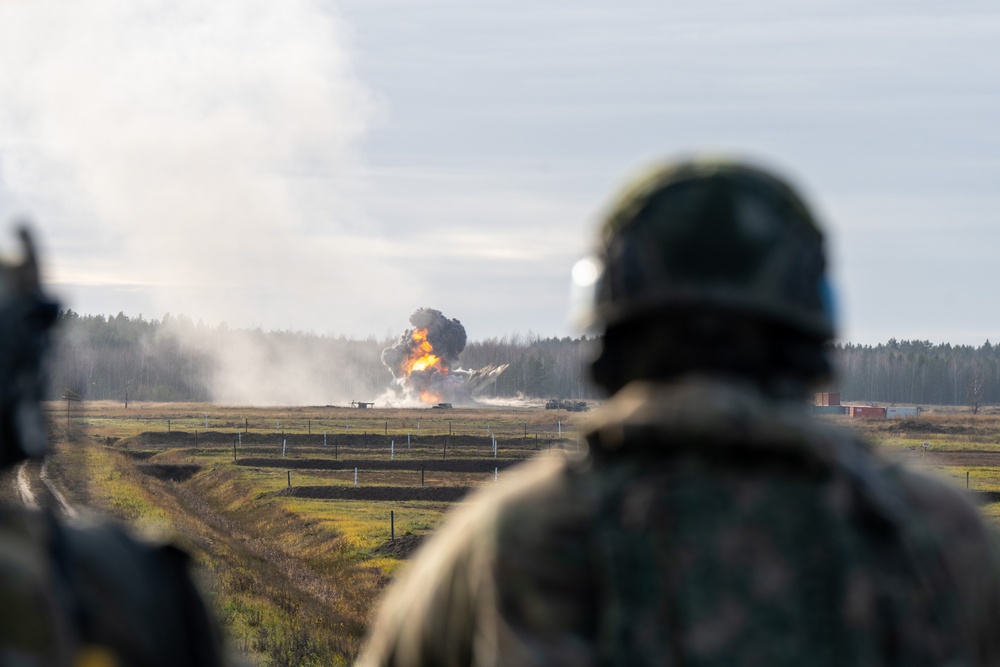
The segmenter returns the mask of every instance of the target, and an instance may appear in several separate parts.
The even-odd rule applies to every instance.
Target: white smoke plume
[[[68,291],[105,290],[129,299],[134,293],[148,294],[158,312],[175,312],[241,327],[259,325],[266,307],[268,322],[287,322],[287,328],[356,334],[371,331],[383,308],[413,298],[404,286],[413,284],[380,260],[377,225],[352,203],[364,186],[355,147],[377,108],[354,74],[348,30],[325,1],[212,0],[81,0],[70,3],[42,0],[0,3],[0,215],[27,214],[39,221],[45,246],[52,250],[50,275]],[[384,302],[374,304],[367,291],[381,284],[396,285]],[[318,396],[281,391],[281,401],[313,402]],[[239,357],[273,358],[268,352],[247,350]],[[290,385],[307,389],[313,382],[301,377]],[[239,396],[248,401],[259,399],[249,388]],[[234,386],[228,377],[219,386]]]

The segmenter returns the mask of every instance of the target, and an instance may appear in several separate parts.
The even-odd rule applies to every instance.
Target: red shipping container
[[[841,396],[839,392],[820,392],[815,394],[815,404],[819,406],[837,406],[841,404]]]
[[[886,408],[882,407],[866,406],[850,406],[850,417],[855,418],[882,419],[886,418]]]

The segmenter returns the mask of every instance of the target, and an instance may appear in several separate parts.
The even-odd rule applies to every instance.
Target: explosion
[[[456,403],[471,403],[473,394],[494,381],[508,366],[491,366],[472,373],[459,368],[459,354],[464,350],[467,340],[465,329],[459,320],[446,318],[438,309],[420,308],[412,314],[409,320],[413,328],[405,331],[393,346],[384,350],[382,354],[382,361],[391,371],[404,397],[428,404],[445,402]]]

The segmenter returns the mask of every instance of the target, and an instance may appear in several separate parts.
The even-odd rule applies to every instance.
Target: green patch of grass
[[[390,511],[394,512],[396,535],[410,534],[421,535],[431,532],[439,525],[450,508],[448,504],[420,501],[411,501],[394,503],[365,501],[337,501],[291,498],[281,498],[281,503],[285,510],[314,522],[342,536],[347,556],[353,559],[370,559],[372,550],[390,539]]]

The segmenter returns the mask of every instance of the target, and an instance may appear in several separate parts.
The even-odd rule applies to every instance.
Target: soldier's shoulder
[[[485,484],[473,494],[458,508],[449,515],[448,519],[428,542],[418,553],[409,569],[418,571],[412,578],[424,580],[427,574],[424,567],[445,568],[456,560],[471,558],[471,551],[492,549],[496,542],[498,526],[521,522],[530,518],[558,510],[571,495],[567,487],[567,472],[573,465],[565,459],[556,456],[533,459],[518,465],[499,475],[497,484]]]
[[[972,495],[934,476],[897,464],[886,464],[882,471],[884,479],[895,487],[912,510],[916,521],[935,533],[940,541],[948,546],[950,551],[959,552],[971,549],[983,550],[996,548],[996,530],[983,516]]]

